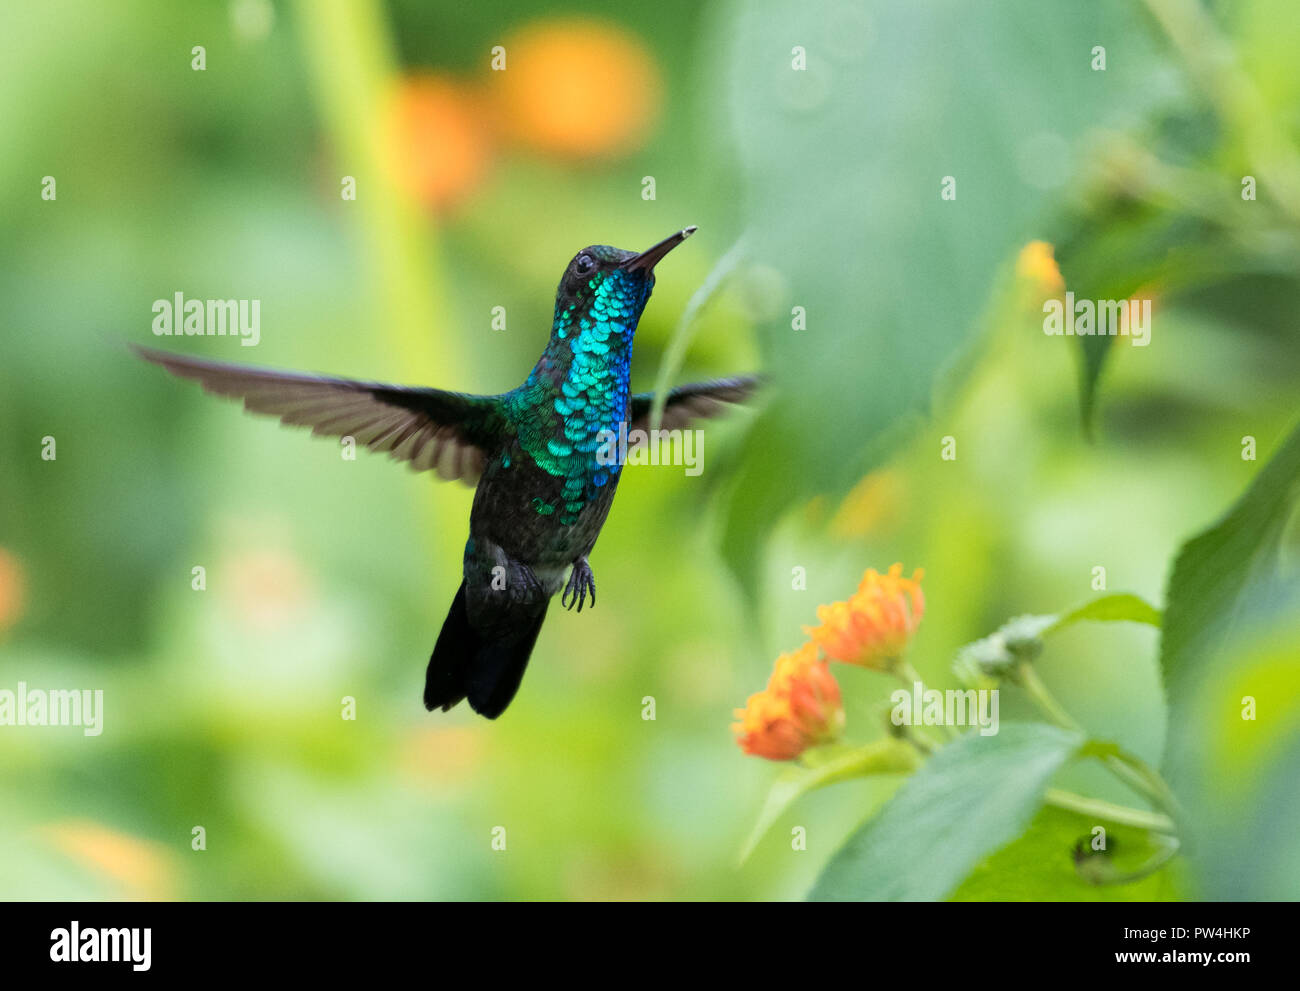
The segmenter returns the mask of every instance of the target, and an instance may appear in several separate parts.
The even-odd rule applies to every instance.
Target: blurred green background
[[[738,752],[727,726],[822,603],[848,596],[865,567],[924,567],[928,609],[913,659],[931,684],[944,685],[953,651],[1021,612],[1055,612],[1094,596],[1093,571],[1159,605],[1172,553],[1242,492],[1298,412],[1300,22],[1290,2],[1007,3],[979,11],[960,3],[555,4],[526,10],[509,2],[20,2],[0,8],[0,416],[0,687],[103,688],[106,731],[0,727],[0,898],[731,899],[800,897],[843,838],[897,782],[857,782],[816,793],[783,819],[742,868],[735,860],[776,768]],[[701,232],[664,264],[637,337],[633,387],[650,389],[690,297],[735,244],[739,262],[702,311],[675,382],[764,368],[773,380],[759,410],[708,426],[705,473],[633,467],[593,557],[601,605],[581,615],[552,610],[518,699],[499,722],[422,710],[422,670],[456,586],[472,493],[246,415],[131,358],[126,341],[251,363],[485,393],[521,382],[546,340],[558,274],[584,244],[642,248],[690,222]],[[1153,630],[1109,627],[1072,629],[1042,660],[1043,679],[1092,733],[1160,763],[1167,722]],[[1154,300],[1151,346],[1045,337],[1039,303],[1058,288],[1054,269],[1019,254],[1035,238],[1051,243],[1066,285],[1081,297]],[[261,342],[153,336],[151,304],[174,295],[261,300]],[[983,872],[977,897],[1024,896],[1021,872],[1049,875],[1057,898],[1100,897],[1071,873],[1060,843]],[[884,678],[838,668],[854,739],[880,734]],[[1174,868],[1149,881],[1140,897],[1259,894]],[[1062,783],[1108,799],[1135,800],[1096,768],[1076,766]],[[1295,640],[1270,645],[1279,697],[1294,698]],[[1270,761],[1286,747],[1230,740],[1213,773],[1237,776],[1232,747]],[[1285,801],[1251,828],[1283,828]],[[808,828],[808,851],[789,849],[794,824]],[[1008,690],[1002,719],[1030,713]],[[1259,462],[1242,460],[1244,435],[1258,438]],[[957,200],[940,199],[942,177],[956,177]],[[943,437],[957,438],[957,460],[939,458]],[[1258,199],[1241,199],[1244,175],[1257,177]],[[207,850],[191,851],[192,827],[206,829]],[[1296,732],[1276,716],[1260,732]]]

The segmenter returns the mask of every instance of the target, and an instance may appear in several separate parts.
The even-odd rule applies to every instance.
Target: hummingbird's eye
[[[596,262],[592,257],[586,254],[580,254],[576,260],[575,267],[576,274],[583,276],[591,274],[596,269]]]

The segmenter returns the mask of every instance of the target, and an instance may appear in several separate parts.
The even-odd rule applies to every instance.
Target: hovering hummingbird
[[[692,225],[638,254],[599,244],[581,250],[569,263],[558,286],[550,341],[523,385],[500,395],[475,395],[275,371],[194,359],[136,346],[136,353],[214,394],[242,399],[246,410],[278,416],[283,424],[311,426],[314,435],[351,436],[358,443],[444,477],[476,485],[463,561],[463,579],[434,647],[425,677],[424,706],[446,711],[467,697],[474,712],[496,719],[515,696],[553,595],[563,587],[562,605],[581,611],[589,594],[595,604],[595,583],[588,557],[607,518],[623,464],[601,447],[626,423],[626,433],[647,428],[654,394],[628,392],[633,335],[655,283],[654,265],[696,230]],[[661,427],[675,430],[698,418],[714,417],[753,393],[759,378],[746,376],[686,385],[668,391]]]

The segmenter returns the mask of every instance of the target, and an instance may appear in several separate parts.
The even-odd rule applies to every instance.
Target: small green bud
[[[1045,616],[1025,615],[1013,618],[1003,625],[999,631],[1005,640],[1007,649],[1018,661],[1031,662],[1038,656],[1042,649],[1042,634],[1058,621],[1058,616]]]
[[[955,675],[969,687],[988,688],[1010,673],[1021,663],[1031,663],[1042,650],[1041,635],[1057,622],[1057,617],[1026,615],[1013,618],[989,636],[962,647],[957,654],[953,667]]]

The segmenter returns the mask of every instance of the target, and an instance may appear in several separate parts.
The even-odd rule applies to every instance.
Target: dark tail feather
[[[445,712],[467,697],[474,712],[494,720],[507,708],[517,691],[546,614],[546,603],[535,618],[528,618],[508,630],[486,632],[475,630],[470,624],[465,601],[465,586],[462,582],[438,638],[427,669],[424,704],[431,711],[439,707]]]
[[[477,652],[479,644],[478,636],[470,625],[465,602],[466,588],[462,580],[435,645],[427,670],[423,704],[431,711],[437,708],[447,711],[464,699],[467,693],[466,680],[467,670]]]

